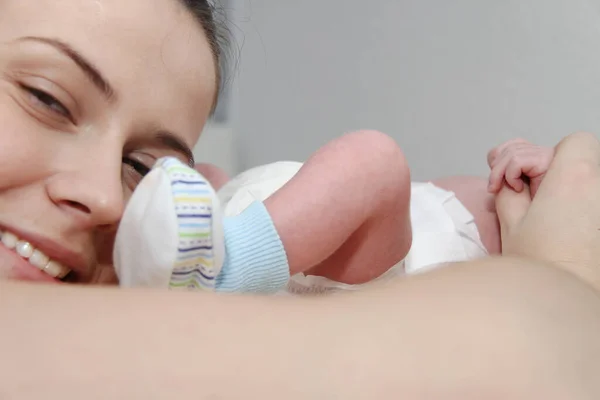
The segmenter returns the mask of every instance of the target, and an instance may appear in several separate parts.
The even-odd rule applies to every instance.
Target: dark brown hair
[[[219,24],[216,18],[217,10],[214,4],[206,0],[180,0],[197,19],[203,30],[211,48],[213,55],[217,73],[216,77],[217,89],[215,100],[215,106],[217,101],[219,93],[222,87],[224,66],[225,62],[224,58],[225,48],[228,41],[228,36],[225,28],[225,24]]]

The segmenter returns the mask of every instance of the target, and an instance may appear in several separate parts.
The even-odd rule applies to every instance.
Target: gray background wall
[[[233,18],[236,41],[241,51],[232,89],[231,122],[236,148],[236,169],[240,170],[263,163],[284,159],[303,160],[320,145],[346,131],[365,128],[381,130],[393,136],[404,149],[416,180],[455,174],[486,174],[485,155],[490,147],[509,138],[520,136],[542,144],[553,144],[565,134],[579,130],[600,131],[600,0],[238,0]]]

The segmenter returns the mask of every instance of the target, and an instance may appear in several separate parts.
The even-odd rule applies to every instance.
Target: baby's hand
[[[522,139],[513,139],[491,150],[488,154],[488,164],[491,170],[489,180],[489,185],[488,190],[492,193],[498,193],[502,187],[504,180],[514,191],[521,192],[524,188],[525,182],[523,176],[529,179],[531,195],[533,198],[537,190],[554,157],[554,148],[534,145]]]

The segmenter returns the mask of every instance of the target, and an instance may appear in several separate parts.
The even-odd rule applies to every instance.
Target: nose
[[[123,187],[121,183],[120,161],[111,163],[115,166],[99,166],[84,168],[80,164],[76,170],[59,172],[48,178],[46,182],[46,191],[52,202],[64,212],[74,219],[81,228],[98,228],[109,229],[116,226],[120,220],[124,209],[124,200]]]

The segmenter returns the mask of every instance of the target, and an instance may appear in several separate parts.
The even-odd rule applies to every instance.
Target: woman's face
[[[112,267],[112,250],[115,233],[125,205],[135,187],[157,158],[170,155],[188,162],[194,145],[211,110],[216,88],[214,63],[210,47],[197,20],[176,0],[0,0],[0,229],[3,235],[0,250],[0,279],[9,279],[57,282],[51,276],[61,276],[70,271],[67,280],[82,283],[98,283],[106,280]]]

